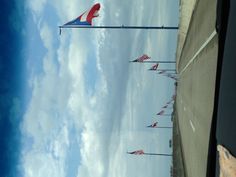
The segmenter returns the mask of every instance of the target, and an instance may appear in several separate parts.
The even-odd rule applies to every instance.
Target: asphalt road
[[[185,167],[186,173],[188,177],[206,177],[209,140],[214,104],[215,85],[217,64],[218,44],[218,37],[215,30],[216,10],[216,0],[198,0],[196,4],[187,35],[178,65],[179,77],[177,92],[177,111],[180,129]]]

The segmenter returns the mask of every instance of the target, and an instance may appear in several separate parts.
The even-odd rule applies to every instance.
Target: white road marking
[[[193,131],[194,132],[195,132],[195,128],[191,120],[189,120],[191,127]]]
[[[195,59],[199,54],[213,38],[217,33],[215,29],[212,33],[204,43],[195,54],[192,58],[190,61],[189,59],[189,61],[180,73],[179,75],[181,75],[188,67]]]
[[[184,111],[186,111],[186,107],[184,105]]]

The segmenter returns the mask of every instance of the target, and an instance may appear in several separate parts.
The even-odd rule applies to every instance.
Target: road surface
[[[218,37],[215,30],[216,12],[216,0],[197,0],[195,6],[193,14],[189,25],[189,29],[181,53],[177,69],[179,74],[179,78],[177,90],[177,100],[176,98],[178,119],[179,123],[182,142],[183,153],[185,165],[186,175],[189,177],[206,177],[208,151],[210,132],[212,118],[214,105],[215,84],[216,78],[217,59],[218,47]]]

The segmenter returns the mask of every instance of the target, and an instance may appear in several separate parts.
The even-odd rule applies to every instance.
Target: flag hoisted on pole
[[[174,69],[157,69],[157,71],[160,71],[156,74],[162,74],[169,73],[176,74],[176,70]]]
[[[99,3],[96,3],[91,9],[85,12],[81,15],[75,19],[61,26],[59,26],[60,32],[61,35],[61,29],[64,28],[89,28],[96,29],[94,28],[107,29],[160,29],[173,30],[177,30],[179,29],[178,26],[123,26],[125,25],[117,26],[92,26],[92,20],[94,17],[98,17],[98,11],[99,11],[101,6],[100,5]]]
[[[153,128],[157,127],[158,122],[154,122],[154,123],[146,127]]]
[[[163,75],[176,81],[177,81],[178,77],[177,79],[177,76],[172,73],[167,74]]]
[[[146,61],[151,58],[152,57],[150,57],[146,54],[144,54],[138,58],[134,60],[128,62],[144,63],[158,63],[156,64],[161,63],[177,63],[174,61]],[[155,66],[154,64],[155,67],[154,68],[159,66],[157,65]]]
[[[143,55],[136,59],[131,62],[144,62],[144,61],[149,59],[152,58],[147,55],[147,54],[143,54]]]
[[[128,154],[139,155],[150,155],[163,156],[172,156],[172,154],[167,154],[153,153],[146,153],[142,150],[135,150],[137,151],[127,152]]]
[[[171,109],[172,109],[172,107],[168,105],[171,105],[167,103],[166,104],[166,105],[161,108],[164,109],[168,109],[166,108]]]
[[[100,9],[100,5],[101,4],[97,3],[94,5],[88,10],[78,17],[73,20],[68,22],[62,26],[59,26],[60,30],[60,35],[61,33],[61,28],[74,28],[76,26],[81,26],[90,27],[92,26],[92,22],[93,18],[97,17],[99,16],[98,12]]]
[[[147,128],[151,128],[162,129],[172,129],[174,127],[169,127],[165,126],[167,127],[162,126],[158,127],[160,126],[156,127],[151,127],[147,126]]]
[[[162,107],[164,109],[168,107],[168,105],[166,105]]]
[[[64,26],[76,25],[80,25],[91,26],[92,24],[92,19],[99,16],[98,12],[100,9],[100,4],[98,3],[93,6],[92,7],[92,8],[88,10],[81,15],[75,19],[63,25]]]
[[[163,115],[164,114],[164,110],[163,110],[158,113],[156,114],[159,115]]]
[[[139,155],[143,155],[144,153],[144,151],[142,150],[135,150],[137,151],[127,152],[129,154]]]
[[[171,114],[164,114],[164,110],[161,110],[160,112],[155,115],[164,116],[171,116]]]
[[[154,65],[148,70],[155,71],[156,71],[159,65],[159,63],[158,63]]]
[[[144,63],[177,63],[174,61],[163,61],[165,60],[159,61],[144,61],[140,62],[135,60],[131,61],[128,62],[133,62]],[[172,70],[171,69],[171,71],[172,71]]]

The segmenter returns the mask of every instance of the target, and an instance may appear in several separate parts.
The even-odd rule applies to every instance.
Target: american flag
[[[127,152],[130,154],[139,155],[143,155],[144,153],[144,151],[142,150],[137,150],[132,152]]]
[[[167,108],[169,106],[167,105],[166,105],[161,108]]]
[[[132,61],[133,62],[144,62],[142,61],[152,58],[148,56],[149,55],[143,54],[142,56]]]
[[[156,114],[159,115],[163,115],[164,114],[164,110],[163,110],[158,113]]]
[[[159,64],[158,63],[154,65],[148,70],[157,70]]]
[[[149,127],[153,128],[157,127],[157,123],[159,122],[156,122],[148,126],[146,127]]]

